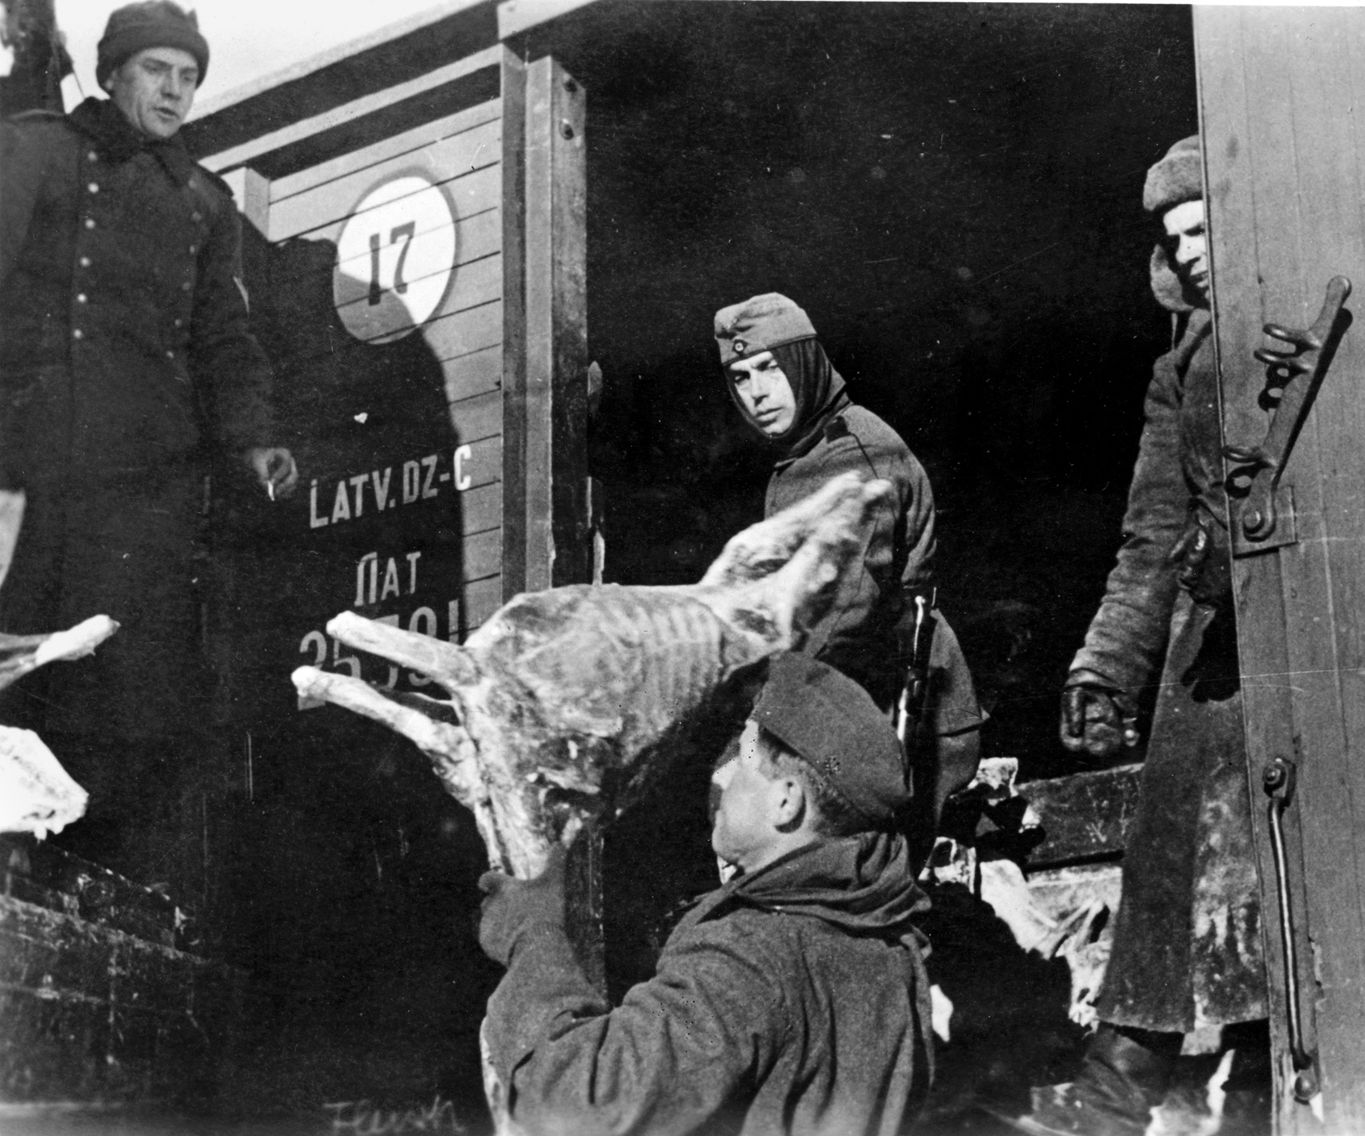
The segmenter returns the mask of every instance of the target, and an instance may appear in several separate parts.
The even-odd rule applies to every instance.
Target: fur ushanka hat
[[[1203,198],[1203,168],[1199,134],[1182,139],[1174,144],[1161,159],[1148,170],[1143,191],[1143,207],[1159,217],[1174,206]],[[1203,304],[1202,298],[1186,289],[1171,262],[1165,245],[1159,242],[1153,251],[1150,262],[1151,287],[1156,300],[1170,311],[1187,312]]]

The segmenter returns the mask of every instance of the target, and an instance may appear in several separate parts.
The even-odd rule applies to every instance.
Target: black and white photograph
[[[1365,267],[1365,10],[1355,5],[887,0],[0,0],[0,1135],[57,1136],[1358,1136],[1365,1132],[1365,345],[1352,314]]]

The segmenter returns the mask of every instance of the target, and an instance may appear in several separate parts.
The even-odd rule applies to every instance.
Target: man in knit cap
[[[88,98],[68,115],[35,110],[0,124],[0,490],[25,492],[28,503],[9,575],[0,591],[0,628],[9,632],[50,632],[100,612],[114,617],[121,630],[93,659],[46,671],[15,687],[0,717],[35,728],[92,796],[88,817],[62,836],[78,850],[146,881],[164,880],[183,859],[168,843],[157,855],[143,853],[180,814],[174,775],[201,748],[192,731],[203,718],[196,553],[207,461],[216,451],[275,498],[290,493],[298,476],[289,451],[271,445],[272,426],[266,402],[272,369],[250,331],[240,265],[240,220],[225,183],[191,159],[178,134],[209,65],[209,48],[193,16],[167,0],[148,0],[114,10],[98,46],[97,79],[109,98]]]
[[[491,872],[480,881],[486,893],[479,939],[489,956],[509,969],[489,1002],[485,1034],[492,1063],[506,1091],[512,1121],[527,1135],[774,1133],[802,1136],[905,1132],[927,1093],[931,1069],[928,990],[914,918],[926,905],[909,869],[909,851],[895,823],[908,798],[897,737],[887,718],[856,683],[819,661],[791,653],[776,657],[745,728],[715,815],[711,846],[738,871],[685,915],[663,948],[654,977],[633,987],[612,1010],[584,977],[565,933],[562,853],[539,879],[522,882]]]
[[[1172,313],[1174,348],[1157,361],[1146,399],[1146,419],[1123,525],[1124,539],[1100,606],[1063,689],[1060,739],[1067,749],[1098,759],[1120,756],[1138,741],[1138,705],[1155,680],[1155,706],[1142,774],[1138,814],[1128,836],[1112,953],[1098,1001],[1099,1023],[1074,1084],[1036,1093],[1033,1114],[1021,1123],[1027,1132],[1141,1136],[1162,1097],[1185,1034],[1217,1026],[1252,1067],[1265,1043],[1256,1021],[1267,1014],[1257,879],[1251,829],[1230,576],[1227,506],[1223,476],[1200,147],[1197,135],[1178,142],[1147,174],[1142,204],[1160,223],[1160,239],[1150,260],[1152,287],[1158,302]],[[1256,1093],[1230,1094],[1229,1107],[1256,1108]]]
[[[976,770],[983,717],[966,663],[952,629],[933,606],[936,509],[928,476],[898,434],[881,418],[850,400],[844,381],[829,361],[806,312],[788,297],[771,292],[719,310],[714,319],[714,333],[729,392],[747,423],[766,440],[775,462],[765,497],[764,516],[771,516],[815,492],[831,478],[850,471],[892,482],[894,497],[881,512],[859,568],[842,579],[829,609],[809,629],[800,650],[836,667],[861,684],[885,711],[901,714],[902,733],[914,771],[918,836],[927,841],[932,835],[934,816],[950,791],[968,782]]]

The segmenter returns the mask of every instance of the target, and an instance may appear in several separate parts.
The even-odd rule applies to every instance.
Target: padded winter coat
[[[490,1005],[485,1030],[494,1067],[510,1093],[511,1118],[532,1136],[663,1136],[739,1134],[746,1136],[892,1136],[905,1130],[928,1090],[932,1059],[927,981],[912,917],[928,905],[909,872],[907,847],[902,837],[870,833],[816,842],[710,893],[683,919],[664,946],[655,977],[630,989],[619,1007],[610,1009],[582,975],[563,930],[543,926],[518,945]]]

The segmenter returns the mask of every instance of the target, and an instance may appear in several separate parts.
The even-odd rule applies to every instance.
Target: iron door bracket
[[[1256,446],[1225,445],[1223,455],[1233,466],[1226,483],[1231,500],[1242,499],[1232,524],[1233,556],[1245,556],[1298,542],[1290,487],[1280,485],[1281,475],[1337,347],[1353,317],[1343,306],[1352,291],[1351,281],[1339,274],[1328,282],[1323,306],[1311,329],[1292,329],[1271,323],[1263,324],[1265,335],[1289,345],[1289,350],[1256,349],[1253,356],[1266,366],[1266,381],[1260,397],[1262,407],[1274,407],[1264,441]]]

